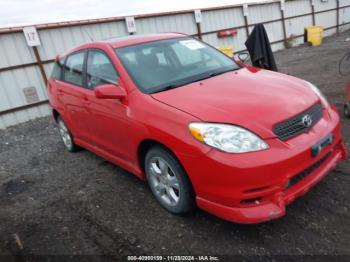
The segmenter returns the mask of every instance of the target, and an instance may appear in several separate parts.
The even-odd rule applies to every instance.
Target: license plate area
[[[312,146],[311,151],[312,156],[315,157],[320,154],[320,153],[324,148],[333,143],[334,139],[334,138],[333,134],[330,134],[324,138],[314,145]]]

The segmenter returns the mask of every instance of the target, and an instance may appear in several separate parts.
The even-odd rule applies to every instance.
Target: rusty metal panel
[[[0,116],[0,129],[15,125],[31,120],[41,117],[47,116],[50,114],[50,110],[49,105],[43,104],[45,105],[42,105],[23,110],[3,115]]]
[[[79,22],[64,27],[54,26],[50,28],[42,26],[38,31],[42,45],[37,48],[43,61],[51,60],[58,54],[77,45],[95,40],[99,40],[127,35],[126,27],[124,20],[108,19],[103,22],[97,21],[93,23]],[[0,72],[0,112],[6,110],[26,105],[37,100],[42,101],[47,99],[47,93],[38,66],[32,66]],[[164,32],[180,32],[193,35],[198,33],[193,12],[178,13],[150,16],[136,16],[136,23],[137,34]],[[4,34],[0,34],[0,68],[37,62],[33,50],[27,46],[22,32],[11,32]],[[212,10],[206,9],[202,11],[203,20],[201,27],[203,33],[218,30],[244,26],[243,12],[241,6],[222,9],[216,8]],[[248,23],[252,24],[281,19],[280,3],[275,1],[270,3],[250,5],[248,9]],[[2,115],[0,115],[0,128],[50,114],[48,105],[42,105],[36,107]],[[216,33],[204,34],[202,39],[215,47],[232,46],[235,52],[245,49],[244,43],[247,38],[245,28],[239,28],[235,37],[218,38]],[[291,19],[287,19],[285,23],[287,36],[304,34],[304,27],[312,24],[312,16],[308,15]],[[279,41],[272,46],[273,51],[284,49],[282,21],[278,21],[264,24],[271,42]],[[285,17],[296,16],[312,12],[309,0],[285,1]],[[316,14],[316,24],[328,27],[336,25],[336,10]],[[336,0],[329,0],[323,3],[319,0],[315,0],[315,12],[336,8]],[[340,24],[350,22],[350,8],[340,9]],[[53,63],[44,63],[45,74],[50,75]],[[350,0],[340,0],[340,6],[350,5]],[[335,28],[325,32],[325,36],[335,33]],[[299,37],[295,40],[295,44],[303,43],[303,38]],[[339,28],[343,30],[350,28],[350,24]]]
[[[279,19],[281,18],[280,3],[273,3],[271,4],[265,4],[261,5],[249,6],[248,11],[249,14],[248,19],[249,24],[262,23],[265,21]]]
[[[350,22],[350,7],[342,9],[340,11],[340,24],[346,23]]]
[[[114,22],[110,22],[98,24],[85,25],[68,27],[49,29],[43,29],[39,30],[40,39],[42,43],[42,45],[38,47],[39,53],[42,60],[48,60],[53,59],[60,53],[71,48],[84,43],[91,42],[91,38],[95,41],[116,37],[120,36],[127,35],[126,29],[124,21],[116,21]]]
[[[309,0],[296,0],[292,1],[286,1],[285,4],[285,17],[288,17],[300,15],[307,14],[312,12],[311,4]]]
[[[44,65],[44,69],[47,76],[49,78],[51,75],[54,63],[48,63]]]
[[[334,28],[324,31],[323,36],[324,37],[330,36],[336,34],[337,30],[336,32],[336,28]]]
[[[332,11],[316,14],[316,25],[323,26],[323,27],[327,27],[336,26],[337,23],[336,18],[336,10]]]
[[[272,51],[275,52],[279,50],[285,49],[284,48],[284,44],[285,43],[282,42],[272,45]]]
[[[178,14],[167,16],[150,17],[142,18],[136,18],[136,26],[137,34],[147,34],[151,33],[170,32],[177,32],[189,34],[196,34],[197,32],[196,26],[194,18],[194,14],[192,13]]]
[[[17,69],[0,73],[0,93],[2,94],[0,97],[0,112],[6,110],[29,104],[30,103],[34,102],[32,96],[30,99],[26,98],[25,90],[29,88],[34,89],[37,96],[36,100],[42,101],[47,99],[46,88],[41,78],[40,72],[38,67],[32,66],[24,68]],[[0,115],[0,128],[3,128],[21,123],[36,118],[45,116],[49,114],[49,110],[47,104],[3,115]]]
[[[46,88],[41,78],[40,72],[38,67],[32,66],[30,67],[22,68],[9,71],[1,72],[0,75],[0,93],[2,94],[0,97],[0,112],[3,111],[28,104],[24,93],[23,89],[30,87],[34,87],[38,95],[40,101],[47,99],[47,95]]]
[[[201,27],[202,25],[202,32],[206,32],[223,29],[227,28],[238,27],[244,25],[244,19],[243,15],[242,8],[239,7],[237,8],[224,9],[220,10],[206,11],[202,12],[203,20]]]
[[[307,26],[311,26],[312,24],[312,16],[310,15],[311,16],[306,16],[294,18],[292,19],[286,20],[286,29],[287,37],[294,35],[294,36],[304,34],[304,28]]]
[[[350,0],[340,0],[339,3],[340,8],[341,7],[350,5]]]
[[[15,33],[11,34],[0,35],[0,68],[18,65],[35,62],[35,57],[32,49],[27,46],[24,35],[21,33]]]
[[[320,0],[315,0],[315,12],[320,11],[322,11],[335,8],[337,7],[337,3],[335,2],[338,0],[329,0],[325,2],[323,2]]]

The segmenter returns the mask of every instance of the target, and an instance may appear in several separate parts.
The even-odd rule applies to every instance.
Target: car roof
[[[114,38],[104,40],[103,42],[110,44],[113,48],[115,48],[132,45],[160,40],[175,38],[181,37],[185,37],[188,35],[177,33],[159,33],[161,34],[156,34],[132,35]]]
[[[112,48],[116,48],[139,44],[144,43],[155,41],[175,38],[184,37],[188,37],[188,35],[180,33],[161,33],[157,34],[147,34],[131,35],[112,38],[98,41],[91,42],[75,47],[64,52],[55,58],[59,59],[76,51],[87,48],[92,48],[102,44],[107,44],[111,46]]]

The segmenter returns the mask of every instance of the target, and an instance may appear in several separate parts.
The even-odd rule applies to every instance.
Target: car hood
[[[190,84],[174,89],[153,94],[152,97],[157,100],[168,105],[190,114],[203,121],[210,122],[235,124],[251,130],[264,138],[275,137],[272,131],[273,126],[277,123],[287,119],[305,110],[317,102],[318,98],[308,86],[305,81],[291,76],[266,70],[257,69],[252,67],[247,67],[236,71],[230,72],[214,77]]]

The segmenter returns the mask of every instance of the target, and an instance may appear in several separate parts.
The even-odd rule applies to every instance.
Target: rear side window
[[[59,61],[55,61],[54,64],[52,71],[51,76],[50,78],[52,79],[61,80],[62,73],[64,61],[65,58],[61,58]]]
[[[83,86],[83,68],[84,62],[85,52],[78,52],[80,53],[75,53],[67,57],[64,69],[64,81],[78,86]]]
[[[112,63],[106,54],[100,51],[92,50],[88,52],[87,73],[87,85],[89,89],[93,89],[99,85],[108,84],[116,84],[118,75]]]

